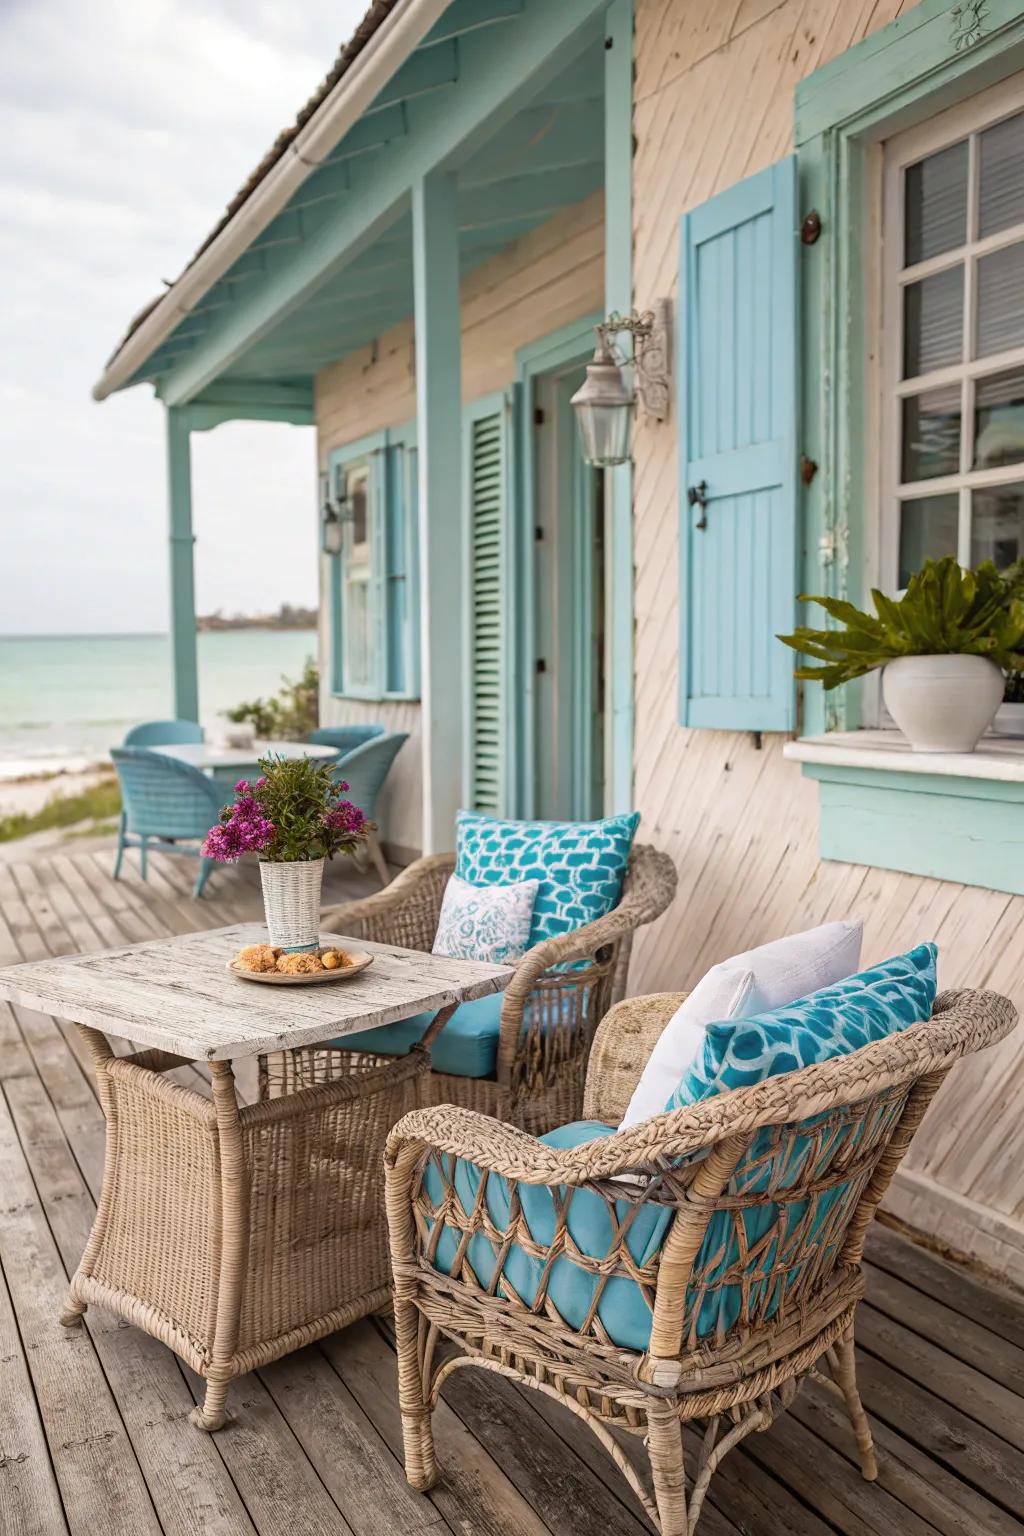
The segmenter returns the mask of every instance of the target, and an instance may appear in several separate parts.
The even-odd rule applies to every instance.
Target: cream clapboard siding
[[[511,385],[515,377],[515,354],[519,348],[603,306],[603,195],[598,193],[555,216],[467,276],[462,286],[462,349],[463,399],[468,402]],[[321,373],[316,380],[316,417],[321,465],[331,450],[388,426],[399,426],[415,417],[413,325],[409,319],[382,336],[373,344]],[[421,765],[418,703],[372,703],[334,698],[325,682],[320,705],[324,724],[380,719],[387,729],[408,731],[411,736],[396,761],[381,798],[378,815],[384,838],[401,857],[411,856],[421,845]],[[329,679],[330,608],[326,586],[329,562],[321,562],[321,639],[322,676]]]
[[[871,962],[929,937],[940,945],[940,985],[991,986],[1024,1005],[1024,898],[857,866],[818,862],[816,786],[781,756],[782,739],[768,736],[761,751],[748,735],[684,730],[676,724],[678,625],[676,431],[675,423],[638,427],[635,442],[636,683],[635,802],[642,815],[642,835],[670,852],[679,868],[679,892],[671,912],[637,941],[629,989],[639,992],[691,986],[710,964],[771,937],[853,912],[865,917],[864,960]],[[677,291],[678,221],[684,211],[790,152],[794,88],[800,79],[900,13],[898,0],[752,0],[711,6],[700,0],[637,0],[634,207],[634,290],[639,302]],[[925,1122],[888,1203],[902,1217],[1024,1280],[1024,1026],[1002,1046],[957,1067]]]

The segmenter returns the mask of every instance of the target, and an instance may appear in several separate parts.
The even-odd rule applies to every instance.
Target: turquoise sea
[[[167,635],[109,636],[0,637],[0,779],[60,768],[74,769],[103,759],[110,746],[118,744],[131,724],[170,716],[171,712],[170,640]],[[200,711],[208,736],[213,740],[227,728],[222,711],[243,701],[275,692],[284,677],[298,677],[306,658],[316,654],[315,632],[248,629],[199,633]]]

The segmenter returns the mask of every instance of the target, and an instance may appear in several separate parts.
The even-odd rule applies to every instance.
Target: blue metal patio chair
[[[309,732],[306,738],[308,743],[332,746],[342,753],[349,753],[369,740],[382,736],[385,728],[382,724],[373,722],[369,723],[321,727]]]
[[[125,848],[140,848],[140,870],[144,881],[147,877],[147,851],[151,841],[165,851],[200,858],[200,869],[194,886],[194,897],[200,897],[214,862],[201,856],[197,845],[219,818],[224,792],[194,766],[137,745],[111,749],[111,756],[121,785],[123,812],[113,876],[119,879]]]
[[[334,765],[334,777],[349,783],[346,798],[361,809],[368,819],[373,819],[378,796],[398,752],[408,738],[408,733],[377,734],[341,757]],[[387,887],[391,879],[376,831],[370,831],[367,840],[368,852],[383,885]]]
[[[129,729],[124,738],[123,746],[148,747],[163,745],[196,744],[202,743],[204,739],[203,729],[198,723],[188,720],[175,719],[146,722]]]

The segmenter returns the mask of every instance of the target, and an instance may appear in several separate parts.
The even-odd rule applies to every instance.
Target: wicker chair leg
[[[692,1536],[688,1521],[682,1433],[675,1403],[670,1401],[648,1408],[648,1433],[647,1440],[660,1536]]]
[[[224,1427],[228,1420],[228,1415],[225,1408],[226,1398],[230,1384],[229,1380],[208,1380],[203,1404],[193,1409],[189,1417],[194,1425],[208,1432],[214,1432]]]
[[[120,876],[126,844],[126,819],[125,814],[122,810],[119,821],[118,836],[116,855],[112,878],[116,881]]]
[[[852,1326],[834,1346],[833,1368],[836,1381],[843,1394],[856,1439],[863,1477],[870,1481],[876,1480],[878,1475],[877,1464],[870,1427],[859,1393],[856,1377],[854,1346],[854,1332]]]
[[[62,1327],[69,1328],[81,1325],[86,1309],[86,1303],[79,1301],[71,1290],[65,1308],[61,1313],[59,1320]]]
[[[424,1493],[436,1484],[439,1474],[436,1460],[432,1428],[432,1409],[428,1396],[428,1384],[424,1378],[419,1348],[419,1316],[415,1305],[395,1297],[394,1305],[395,1328],[398,1363],[399,1400],[402,1419],[406,1477],[411,1486]]]

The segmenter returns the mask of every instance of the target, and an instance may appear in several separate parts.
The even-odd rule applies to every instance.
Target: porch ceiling
[[[461,270],[463,275],[557,212],[591,194],[603,183],[603,25],[597,16],[573,59],[516,112],[480,134],[457,166]],[[160,381],[191,358],[219,323],[243,309],[266,282],[286,270],[328,224],[342,202],[353,205],[415,137],[424,104],[434,116],[446,98],[456,112],[466,50],[459,52],[460,38],[443,35],[419,48],[322,166],[299,189],[289,204],[148,360],[131,381]],[[407,196],[369,233],[368,241],[263,330],[217,377],[221,381],[307,382],[320,370],[362,346],[411,314],[413,305],[411,213]],[[494,47],[501,48],[501,35],[524,21],[521,5],[488,2],[492,22],[486,29]]]

